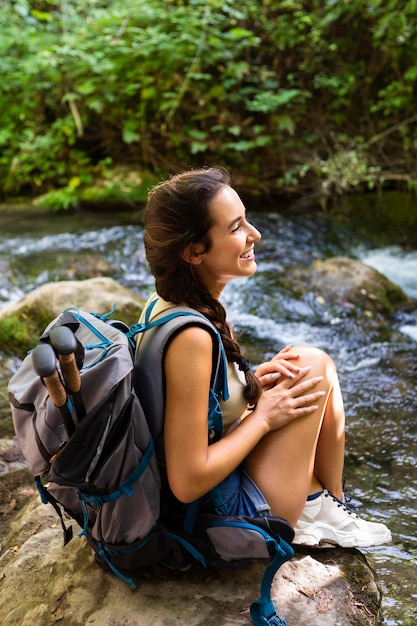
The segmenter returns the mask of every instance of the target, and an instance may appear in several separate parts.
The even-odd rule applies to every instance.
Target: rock
[[[19,469],[26,467],[26,463],[24,459],[23,454],[19,445],[17,438],[10,439],[4,438],[0,438],[0,475]]]
[[[108,626],[253,626],[249,611],[250,604],[260,596],[259,587],[265,565],[257,563],[243,569],[232,570],[206,569],[196,566],[184,574],[158,566],[150,572],[136,576],[137,589],[133,592],[125,582],[98,567],[84,539],[75,538],[64,548],[62,544],[62,530],[53,509],[40,503],[38,497],[31,496],[26,507],[13,523],[0,559],[0,622],[5,626],[47,626],[57,623],[67,626],[95,625]],[[365,557],[357,550],[330,549],[308,553],[299,551],[293,560],[281,567],[273,582],[272,597],[279,615],[291,626],[348,626],[352,625],[373,626],[380,623],[377,616],[381,598],[379,586]]]
[[[97,255],[79,254],[71,256],[65,254],[61,256],[56,253],[54,257],[54,266],[48,272],[48,281],[53,282],[69,280],[83,280],[103,276],[110,276],[115,272],[107,259]]]
[[[364,312],[367,317],[381,315],[385,317],[400,307],[404,309],[411,301],[401,289],[376,270],[357,260],[344,257],[334,257],[323,261],[317,261],[308,267],[302,266],[297,266],[288,270],[280,279],[281,284],[287,285],[289,290],[300,295],[311,293],[315,295],[319,303],[322,299],[324,305],[329,304],[333,307],[337,307],[346,312]]]
[[[108,277],[97,277],[80,281],[64,281],[53,283],[48,283],[32,291],[17,302],[7,305],[0,310],[0,344],[5,353],[18,353],[22,355],[36,344],[39,336],[51,320],[69,306],[75,306],[82,310],[93,311],[102,314],[109,312],[116,305],[116,312],[112,317],[119,317],[129,325],[136,322],[143,307],[144,300],[131,290],[121,285],[113,279]]]

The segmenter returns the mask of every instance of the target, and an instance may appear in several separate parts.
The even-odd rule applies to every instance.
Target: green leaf
[[[190,129],[189,134],[193,139],[202,140],[206,139],[207,135],[208,134],[204,131],[196,129]]]
[[[94,111],[99,114],[103,113],[105,106],[103,100],[96,98],[88,98],[86,101],[86,106],[90,109]]]
[[[34,9],[32,9],[30,13],[30,14],[38,20],[42,22],[50,22],[53,20],[53,16],[49,13],[41,11]]]
[[[127,129],[129,128],[124,128],[123,131],[123,142],[129,144],[134,143],[139,141],[141,137],[140,133],[137,132],[133,130]]]
[[[241,126],[237,125],[233,125],[235,126],[232,126],[227,129],[229,133],[235,136],[239,136],[241,134],[242,130]]]
[[[201,142],[195,141],[194,140],[191,144],[191,154],[193,155],[207,151],[207,144]]]

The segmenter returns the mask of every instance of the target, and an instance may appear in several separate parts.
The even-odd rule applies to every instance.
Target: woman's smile
[[[254,248],[253,246],[250,250],[241,255],[242,260],[243,259],[250,260],[255,259]]]

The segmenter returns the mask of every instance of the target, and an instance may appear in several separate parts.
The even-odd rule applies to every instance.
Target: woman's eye
[[[241,225],[239,224],[231,231],[234,232],[238,231],[241,227]]]

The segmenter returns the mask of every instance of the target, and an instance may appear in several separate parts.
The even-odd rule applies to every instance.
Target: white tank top
[[[246,382],[244,373],[239,370],[237,364],[228,362],[227,372],[228,374],[228,378],[229,400],[220,402],[220,406],[222,410],[222,416],[224,432],[225,432],[233,425],[237,423],[247,408],[247,402],[244,397],[243,393]]]

